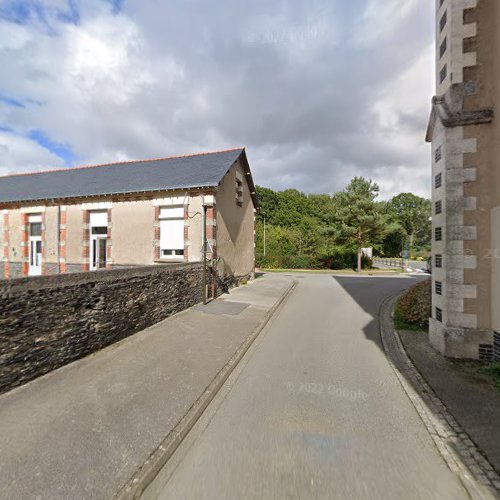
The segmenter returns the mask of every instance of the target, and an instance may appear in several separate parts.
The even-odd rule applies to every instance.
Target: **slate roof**
[[[241,157],[244,167],[250,172],[244,148],[185,156],[83,167],[79,167],[26,174],[17,174],[0,177],[0,204],[99,196],[195,188],[216,187],[234,163]],[[250,173],[248,174],[251,191],[255,191]]]

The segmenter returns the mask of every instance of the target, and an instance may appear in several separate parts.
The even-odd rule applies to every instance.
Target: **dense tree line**
[[[379,188],[377,184],[361,177],[355,177],[344,190],[333,195],[325,194],[308,194],[292,189],[279,192],[263,187],[256,187],[261,209],[257,216],[257,255],[263,265],[278,265],[286,257],[295,257],[297,266],[287,259],[288,267],[311,267],[334,261],[341,255],[348,255],[356,260],[353,267],[359,267],[361,263],[361,248],[373,246],[375,254],[390,257],[398,257],[406,246],[412,254],[422,254],[430,250],[431,224],[431,201],[409,193],[402,193],[387,201],[378,201]],[[265,228],[266,256],[264,260],[264,223]]]

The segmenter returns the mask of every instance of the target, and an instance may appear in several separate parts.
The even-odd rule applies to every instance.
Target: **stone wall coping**
[[[135,277],[140,277],[148,274],[169,273],[181,270],[195,269],[201,267],[202,263],[164,263],[160,265],[142,266],[128,268],[76,273],[60,274],[45,276],[24,277],[8,280],[0,281],[0,298],[6,298],[17,295],[44,289],[72,287],[72,286],[91,283],[115,282],[122,279],[131,279]]]

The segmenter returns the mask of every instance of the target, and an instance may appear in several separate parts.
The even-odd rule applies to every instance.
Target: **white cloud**
[[[416,8],[421,7],[421,0],[368,0],[355,33],[355,37],[358,43],[363,44],[368,44],[375,43],[382,38],[389,38],[398,28],[403,20],[413,13]]]
[[[62,22],[56,13],[67,6],[62,0],[44,0],[50,31],[34,21],[23,25],[0,20],[0,64],[2,68],[1,93],[26,103],[24,108],[0,104],[0,126],[11,128],[16,134],[6,134],[5,145],[34,129],[43,131],[51,140],[69,146],[81,164],[247,146],[257,183],[275,188],[292,187],[314,192],[339,190],[356,174],[377,180],[386,194],[399,187],[393,172],[406,176],[416,191],[425,192],[429,170],[423,140],[431,90],[427,82],[428,61],[433,25],[426,26],[431,6],[417,11],[415,0],[369,0],[364,11],[362,31],[356,23],[358,9],[345,2],[326,0],[288,2],[246,1],[236,3],[225,0],[210,5],[199,0],[188,3],[146,0],[125,4],[125,10],[114,14],[109,3],[95,0],[79,1],[79,23]],[[62,162],[30,139],[24,139],[26,148],[31,143],[32,165],[50,163],[55,167]],[[3,156],[1,160],[9,169],[26,167],[20,155]],[[375,43],[362,45],[348,36],[349,32],[363,33]]]
[[[4,132],[0,132],[0,175],[5,175],[16,172],[25,172],[60,167],[63,163],[61,159],[33,141]]]

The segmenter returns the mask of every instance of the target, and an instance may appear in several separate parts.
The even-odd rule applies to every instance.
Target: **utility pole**
[[[264,233],[263,237],[264,251],[264,257],[266,257],[266,218],[264,214]]]

